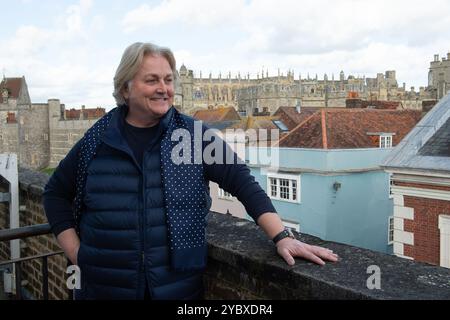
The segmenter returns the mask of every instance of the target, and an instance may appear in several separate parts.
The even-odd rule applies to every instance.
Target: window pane
[[[272,197],[277,197],[277,179],[273,178],[270,178],[271,194]]]
[[[389,242],[393,242],[394,238],[394,219],[391,217],[389,220]]]
[[[385,148],[385,138],[386,137],[382,136],[380,138],[380,148]]]
[[[292,200],[297,200],[297,181],[295,180],[291,180],[292,186]]]
[[[392,146],[392,138],[393,137],[390,136],[386,137],[386,146],[387,148],[391,148]]]
[[[280,185],[280,198],[284,199],[288,199],[290,198],[289,193],[290,195],[289,184],[289,180],[285,179],[279,179]]]

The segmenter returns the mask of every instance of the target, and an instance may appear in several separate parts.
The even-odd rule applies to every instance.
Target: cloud
[[[217,1],[197,0],[192,1],[168,0],[155,6],[143,5],[126,13],[121,23],[128,33],[147,27],[174,24],[181,26],[196,26],[200,28],[211,28],[222,26],[239,28],[242,33],[234,45],[241,50],[248,52],[254,51],[289,54],[295,53],[319,53],[342,49],[353,50],[365,47],[375,42],[383,42],[395,44],[400,42],[413,46],[419,46],[430,43],[442,36],[443,32],[450,23],[450,2],[443,0],[415,1],[399,0],[395,1],[385,0],[374,1],[366,0],[341,0],[337,1],[325,0],[308,1],[288,0]]]
[[[142,6],[113,2],[105,9],[100,2],[81,0],[63,8],[60,15],[52,15],[45,24],[33,24],[29,19],[15,30],[8,30],[0,43],[0,68],[5,68],[7,77],[26,75],[33,101],[46,101],[50,96],[70,105],[77,105],[93,103],[114,104],[111,95],[113,73],[123,47],[133,41],[140,41],[149,37],[174,49],[179,66],[183,63],[198,75],[201,71],[203,76],[233,73],[233,77],[240,72],[243,77],[249,71],[252,77],[268,67],[270,75],[276,75],[279,67],[284,74],[289,69],[306,76],[309,71],[311,76],[335,73],[336,78],[340,71],[374,77],[376,73],[394,69],[400,84],[405,81],[408,85],[426,85],[429,62],[435,53],[447,54],[450,33],[446,32],[450,23],[450,0],[411,1],[325,0],[308,1],[292,0],[185,0],[142,1]],[[122,19],[113,16],[122,14]]]
[[[291,0],[259,0],[222,2],[197,0],[193,1],[168,0],[156,5],[144,5],[128,12],[122,20],[122,25],[128,33],[155,26],[163,28],[175,24],[179,30],[185,30],[187,38],[210,40],[177,44],[177,50],[186,52],[180,56],[188,67],[206,74],[227,70],[256,73],[261,71],[262,66],[269,67],[272,74],[276,73],[277,68],[303,70],[318,74],[337,72],[341,70],[375,76],[379,72],[395,69],[399,80],[425,85],[430,58],[438,50],[446,50],[450,39],[450,33],[445,32],[450,24],[450,2],[443,0],[415,1],[399,0],[395,1],[345,0],[334,1],[328,0],[305,1]],[[230,38],[231,30],[235,30],[235,36]]]
[[[162,1],[159,5],[153,6],[146,4],[140,6],[126,13],[122,21],[122,25],[126,32],[132,32],[143,28],[168,24],[174,24],[198,26],[218,26],[238,20],[241,14],[241,8],[246,5],[244,0],[229,0],[225,1],[219,0],[194,0],[190,1],[178,0],[170,0],[168,1]]]
[[[52,26],[48,28],[42,28],[32,25],[20,26],[10,38],[0,43],[0,60],[8,76],[25,76],[28,84],[32,102],[44,102],[51,98],[58,98],[70,106],[91,105],[96,106],[108,101],[112,104],[114,100],[111,96],[113,71],[107,60],[111,55],[106,48],[101,55],[92,51],[92,45],[96,32],[104,28],[105,22],[103,16],[98,15],[90,16],[93,4],[92,0],[81,0],[76,4],[68,6],[61,15],[56,17]]]
[[[450,3],[446,1],[411,2],[402,0],[394,1],[382,0],[378,1],[342,0],[338,1],[318,0],[311,2],[303,2],[291,0],[280,0],[273,7],[273,1],[265,0],[252,1],[246,12],[246,18],[243,27],[248,35],[248,41],[244,41],[241,49],[248,51],[262,51],[287,54],[311,54],[327,52],[335,50],[355,50],[366,47],[372,43],[381,42],[395,44],[402,43],[411,46],[418,46],[431,43],[440,36],[450,21],[447,13],[450,9]]]

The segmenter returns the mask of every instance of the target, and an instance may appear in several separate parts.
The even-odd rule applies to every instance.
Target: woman
[[[290,266],[294,264],[294,257],[301,257],[322,265],[324,260],[337,261],[337,255],[328,249],[308,245],[295,239],[285,229],[270,200],[251,175],[249,169],[234,156],[234,163],[210,163],[194,161],[174,162],[174,150],[180,141],[172,136],[181,129],[190,138],[195,139],[194,129],[196,125],[193,118],[180,114],[173,106],[176,63],[171,50],[148,43],[134,43],[126,49],[114,77],[114,96],[118,106],[95,124],[61,162],[47,184],[44,194],[44,206],[50,224],[58,242],[72,263],[81,268],[81,289],[76,291],[76,299],[197,299],[203,297],[202,275],[206,265],[207,249],[205,238],[205,219],[210,207],[208,181],[217,182],[220,187],[238,198],[255,221],[276,244],[278,252]],[[183,151],[183,159],[193,159],[198,143],[189,143]],[[219,140],[225,152],[228,146]],[[200,145],[205,148],[209,142],[202,141]]]

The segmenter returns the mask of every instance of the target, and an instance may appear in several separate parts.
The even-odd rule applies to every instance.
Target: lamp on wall
[[[336,181],[335,183],[334,181],[333,188],[336,192],[337,191],[341,188],[341,183],[340,183]]]

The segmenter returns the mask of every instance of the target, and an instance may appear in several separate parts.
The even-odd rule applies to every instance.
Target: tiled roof
[[[428,141],[419,151],[419,154],[423,156],[433,156],[450,157],[450,118],[448,118],[446,122],[441,127]]]
[[[214,129],[221,130],[227,130],[225,129],[230,128],[239,123],[241,122],[237,120],[230,120],[232,121],[228,121],[210,122],[205,122],[208,127]]]
[[[399,143],[406,135],[419,121],[421,117],[421,111],[409,110],[388,110],[366,109],[320,109],[311,115],[293,129],[288,135],[281,139],[279,145],[280,147],[303,148],[336,149],[369,148],[374,148],[379,146],[379,135],[383,133],[393,134],[393,146]]]
[[[273,122],[273,120],[278,120],[278,117],[268,116],[250,116],[248,117],[243,117],[240,122],[235,124],[230,128],[237,129],[247,130],[250,129],[278,129],[278,128]]]
[[[281,107],[272,115],[278,117],[285,123],[289,130],[294,129],[298,124],[302,122],[313,114],[319,109],[315,108],[310,108],[302,107],[300,113],[298,113],[295,107]]]
[[[104,108],[76,109],[73,108],[69,110],[65,110],[65,116],[67,120],[79,120],[81,115],[81,112],[83,112],[83,119],[96,119],[102,117],[106,113]]]
[[[15,99],[17,99],[19,95],[21,89],[22,83],[22,78],[4,78],[0,84],[0,93],[2,92],[4,88],[7,88],[9,93],[9,97]]]
[[[424,172],[450,172],[450,153],[449,149],[450,145],[450,93],[443,97],[436,106],[433,107],[408,135],[386,158],[382,164],[385,168],[406,170],[410,170]]]
[[[195,119],[200,120],[207,122],[229,121],[232,120],[240,120],[240,117],[236,110],[232,107],[221,107],[223,108],[219,108],[211,110],[200,110],[196,112],[193,116]]]

